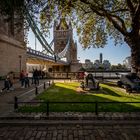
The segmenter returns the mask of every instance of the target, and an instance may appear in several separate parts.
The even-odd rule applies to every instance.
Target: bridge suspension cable
[[[37,38],[38,40],[41,44],[44,49],[43,51],[46,51],[52,55],[54,55],[55,61],[56,61],[66,56],[67,52],[69,51],[70,45],[70,38],[69,38],[67,43],[64,49],[60,53],[56,54],[52,48],[51,48],[53,44],[54,40],[54,38],[50,44],[49,44],[44,37],[36,24],[29,12],[27,7],[25,5],[26,15],[27,21],[33,32]]]
[[[54,42],[54,38],[49,45],[52,47],[52,46]],[[45,52],[45,48],[44,50],[41,51],[44,52]]]
[[[26,8],[26,11],[27,15],[26,13],[27,20],[29,24],[29,25],[31,28],[33,32],[39,41],[46,51],[53,55],[54,55],[54,52],[51,47],[47,42],[45,38],[44,37],[35,23],[30,14],[28,10]]]

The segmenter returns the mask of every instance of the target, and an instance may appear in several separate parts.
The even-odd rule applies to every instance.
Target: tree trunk
[[[136,73],[139,75],[140,75],[140,36],[136,35],[134,35],[128,38],[125,38],[126,43],[130,46],[131,50],[131,68],[132,66],[131,72]]]

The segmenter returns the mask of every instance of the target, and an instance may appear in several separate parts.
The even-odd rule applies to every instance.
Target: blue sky
[[[83,62],[85,58],[88,59],[89,59],[93,62],[95,61],[93,60],[99,59],[99,54],[102,53],[103,55],[103,60],[108,60],[112,63],[110,64],[116,64],[120,63],[122,64],[124,59],[128,56],[130,56],[130,49],[125,43],[122,45],[120,45],[114,46],[114,44],[112,40],[109,40],[107,45],[103,48],[92,48],[84,50],[83,51],[82,46],[81,48],[79,43],[78,48],[78,55],[80,58],[82,62]]]
[[[109,60],[113,66],[114,65],[120,63],[122,64],[124,59],[128,56],[130,56],[130,49],[127,45],[127,44],[120,45],[114,46],[114,44],[112,40],[109,40],[107,45],[103,48],[92,48],[84,50],[83,50],[81,46],[78,42],[78,39],[75,33],[74,34],[74,40],[77,41],[78,49],[78,58],[82,63],[86,60],[84,59],[89,59],[93,62],[95,61],[93,60],[99,59],[99,54],[102,53],[103,55],[103,60]],[[31,30],[29,33],[28,39],[29,41],[29,45],[27,45],[33,49],[35,49],[35,37]],[[51,36],[45,39],[49,42],[51,42],[53,33],[52,34],[52,30],[51,29],[50,35]],[[42,48],[39,42],[37,40],[37,50],[42,50]]]

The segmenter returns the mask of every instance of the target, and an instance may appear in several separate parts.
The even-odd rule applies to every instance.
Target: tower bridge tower
[[[72,66],[73,64],[78,63],[77,56],[77,44],[78,43],[74,42],[73,37],[73,31],[72,27],[71,22],[67,23],[66,19],[63,17],[59,20],[61,21],[55,21],[53,29],[54,43],[54,52],[57,54],[63,51],[66,46],[66,43],[67,45],[69,38],[70,40],[70,46],[68,51],[65,57],[66,59],[70,64],[69,69],[67,66],[67,71],[72,71],[74,70]],[[58,67],[57,69],[59,69]]]
[[[77,46],[73,39],[73,31],[72,26],[70,21],[68,25],[65,18],[61,18],[59,22],[60,23],[56,22],[55,21],[53,31],[54,39],[54,50],[56,54],[62,52],[68,42],[69,38],[70,40],[70,47],[66,55],[66,60],[71,63],[76,62],[77,62]]]

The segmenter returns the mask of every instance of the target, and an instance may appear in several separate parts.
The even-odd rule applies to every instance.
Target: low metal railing
[[[52,102],[46,101],[48,102],[42,101],[28,102],[19,102],[17,98],[15,96],[14,109],[17,110],[18,110],[19,106],[19,104],[46,104],[46,113],[49,117],[50,108],[50,104],[94,104],[95,115],[96,114],[97,116],[100,111],[99,110],[99,105],[104,104],[104,105],[107,104],[121,104],[121,111],[122,113],[123,105],[126,104],[138,104],[139,103],[140,105],[140,102],[97,102],[99,101],[91,102]],[[140,108],[137,110],[140,111]]]
[[[16,108],[17,104],[16,106],[15,102],[19,101],[17,102],[22,101],[26,101],[30,100],[30,96],[32,100],[32,98],[33,98],[43,91],[48,87],[50,87],[51,83],[53,83],[53,82],[49,80],[49,81],[43,83],[39,85],[37,85],[32,89],[18,96],[16,96],[14,97],[14,101],[15,107],[13,108]]]

